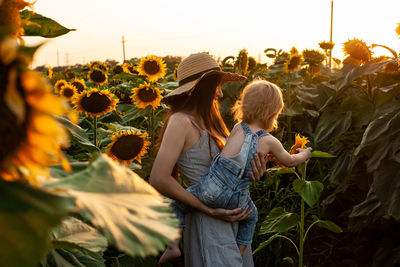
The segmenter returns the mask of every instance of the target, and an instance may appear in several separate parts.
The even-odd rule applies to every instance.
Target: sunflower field
[[[169,108],[160,102],[163,96],[178,86],[175,76],[176,64],[168,64],[163,58],[151,55],[115,64],[97,61],[62,69],[42,68],[33,71],[30,66],[37,47],[24,46],[24,36],[58,37],[72,31],[49,18],[33,12],[30,4],[22,0],[0,0],[0,88],[2,136],[0,166],[0,224],[2,228],[0,248],[0,266],[154,266],[157,254],[163,250],[168,242],[179,236],[178,222],[170,210],[168,201],[147,183],[157,149],[156,140]],[[285,108],[279,119],[279,128],[273,133],[287,148],[312,146],[312,159],[296,168],[287,168],[274,162],[268,162],[268,170],[262,180],[251,185],[251,196],[260,213],[253,244],[255,266],[398,266],[400,262],[400,106],[400,69],[398,52],[382,44],[367,44],[356,37],[342,44],[345,60],[328,59],[334,43],[322,41],[313,49],[297,50],[294,46],[289,52],[268,47],[264,52],[271,62],[263,64],[250,57],[245,49],[220,61],[223,70],[248,76],[245,82],[226,84],[223,88],[224,96],[221,100],[221,113],[229,129],[234,123],[230,110],[246,84],[255,79],[267,79],[283,89]],[[386,48],[392,57],[374,57],[375,47]],[[185,178],[181,177],[182,186],[186,186]],[[400,35],[400,25],[394,34]]]

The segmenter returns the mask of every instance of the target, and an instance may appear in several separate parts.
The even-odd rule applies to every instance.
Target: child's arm
[[[279,140],[272,136],[267,136],[262,140],[264,141],[261,145],[268,146],[269,150],[278,161],[284,165],[288,167],[293,167],[298,165],[304,162],[310,157],[312,148],[301,149],[297,149],[299,153],[295,154],[290,154],[285,150],[283,146],[280,142]]]

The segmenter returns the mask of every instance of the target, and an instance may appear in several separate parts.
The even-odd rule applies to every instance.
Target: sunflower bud
[[[357,39],[352,39],[354,40],[348,40],[347,42],[343,43],[343,51],[345,55],[348,55],[364,63],[365,62],[369,61],[371,59],[371,55],[372,53],[370,49],[366,44],[366,43],[361,40]]]
[[[240,73],[246,73],[248,68],[248,53],[246,49],[245,49],[240,50],[240,51],[235,64]]]

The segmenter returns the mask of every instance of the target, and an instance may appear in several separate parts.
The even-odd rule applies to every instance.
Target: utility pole
[[[67,66],[69,66],[69,55],[68,51],[66,52],[65,61]]]
[[[126,41],[124,40],[124,36],[122,36],[122,41],[123,55],[123,61],[124,63],[126,59],[125,54],[125,45]]]
[[[331,0],[331,17],[330,32],[330,41],[332,44],[332,37],[333,21],[333,0]],[[329,60],[329,68],[331,68],[332,60],[332,49],[334,48],[330,49]]]
[[[57,66],[60,66],[59,61],[59,51],[57,48]]]

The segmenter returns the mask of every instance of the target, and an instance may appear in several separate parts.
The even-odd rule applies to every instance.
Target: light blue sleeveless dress
[[[185,265],[187,267],[254,267],[252,256],[251,247],[248,246],[243,257],[240,254],[236,241],[236,237],[238,229],[238,222],[231,223],[209,216],[200,212],[193,212],[185,215],[185,228],[183,233]],[[195,126],[200,129],[200,137],[197,143],[190,149],[180,155],[177,164],[181,171],[188,179],[191,185],[198,183],[203,175],[208,173],[213,158],[219,151],[213,139],[209,137],[208,133],[202,129],[190,118]]]

